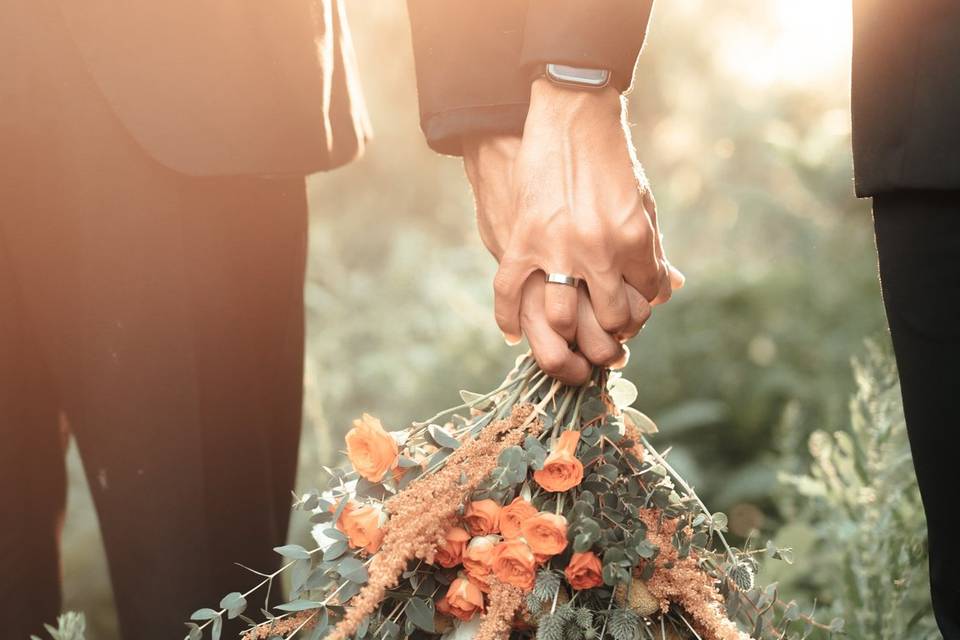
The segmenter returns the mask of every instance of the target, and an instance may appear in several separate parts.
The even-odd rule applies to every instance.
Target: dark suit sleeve
[[[630,86],[634,64],[642,44],[653,0],[408,0],[419,93],[421,127],[431,148],[441,153],[460,155],[462,136],[478,133],[521,133],[528,108],[531,78],[541,64],[548,62],[611,69],[615,85],[623,91]]]
[[[524,44],[521,53],[521,65],[531,75],[546,63],[566,64],[571,66],[611,70],[613,84],[621,91],[628,91],[632,82],[634,68],[645,38],[646,31],[654,0],[529,0],[528,14],[525,25]]]
[[[439,152],[460,155],[460,138],[469,133],[521,133],[529,99],[529,81],[519,71],[527,4],[525,0],[407,0],[416,66],[422,130],[430,147]]]

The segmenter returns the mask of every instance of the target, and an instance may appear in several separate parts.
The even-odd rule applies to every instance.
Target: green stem
[[[641,434],[641,440],[645,448],[651,455],[655,459],[665,468],[675,482],[684,490],[687,495],[695,500],[703,512],[712,520],[712,514],[700,498],[690,486],[652,446],[646,438]],[[737,563],[738,559],[721,532],[717,529],[715,532],[721,541],[730,559],[733,563]]]

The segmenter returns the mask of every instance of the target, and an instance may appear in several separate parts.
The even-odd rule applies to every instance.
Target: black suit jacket
[[[854,0],[854,43],[852,85],[853,141],[857,194],[863,196],[905,189],[960,189],[960,3],[956,0]]]
[[[551,62],[612,69],[617,87],[626,91],[646,30],[653,0],[486,0],[480,3],[463,0],[408,0],[413,29],[421,105],[421,125],[431,146],[440,152],[459,154],[461,136],[476,131],[521,133],[528,100],[530,76],[540,64]],[[960,189],[960,0],[854,0],[854,40],[852,96],[856,191],[862,196],[903,189]]]
[[[359,154],[369,134],[369,125],[360,90],[350,37],[340,0],[57,0],[75,43],[100,90],[133,137],[157,161],[180,172],[194,175],[305,174],[341,165]]]

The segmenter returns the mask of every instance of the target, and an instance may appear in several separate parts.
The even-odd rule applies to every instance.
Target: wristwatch
[[[544,68],[542,75],[555,84],[584,89],[599,89],[609,85],[611,77],[611,71],[604,69],[585,68],[549,63]]]

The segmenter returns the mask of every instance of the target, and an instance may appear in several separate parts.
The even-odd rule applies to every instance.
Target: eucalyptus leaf
[[[637,400],[638,393],[636,386],[627,379],[620,377],[613,381],[609,386],[608,391],[611,399],[616,407],[623,410]]]
[[[455,438],[444,429],[437,425],[429,425],[427,431],[430,438],[438,447],[454,450],[460,447],[460,441]]]
[[[348,550],[348,544],[346,541],[338,540],[329,546],[323,553],[323,561],[327,562],[335,560],[343,555]]]
[[[233,619],[240,615],[246,608],[247,602],[244,596],[239,592],[231,592],[222,598],[219,604],[222,609],[226,609],[228,618]]]
[[[346,535],[341,531],[333,527],[328,527],[322,531],[323,535],[326,537],[334,540],[346,542],[348,539]]]
[[[721,532],[726,531],[728,523],[728,519],[725,513],[721,512],[714,512],[711,517],[711,523],[713,529]]]
[[[363,583],[367,581],[368,577],[367,571],[362,562],[358,559],[352,556],[348,556],[340,560],[337,565],[337,572],[344,578],[355,583]]]
[[[464,403],[469,405],[472,408],[481,411],[490,411],[495,405],[493,399],[489,398],[484,398],[484,395],[466,390],[461,390],[459,393]]]
[[[658,433],[659,430],[656,424],[647,416],[643,413],[631,407],[624,407],[623,410],[624,415],[640,433],[645,435]]]
[[[398,464],[399,468],[409,468],[419,466],[419,463],[412,459],[408,457],[400,455],[402,456],[398,456]]]
[[[382,625],[380,631],[380,637],[376,640],[396,640],[399,638],[401,629],[399,625],[391,620],[387,620]]]
[[[210,620],[216,618],[220,616],[219,612],[209,608],[201,608],[191,614],[190,619],[197,621],[203,621]]]
[[[413,597],[408,602],[406,611],[408,620],[421,629],[429,633],[434,633],[434,604],[432,600]]]
[[[304,599],[297,599],[283,604],[277,605],[274,608],[281,611],[291,612],[295,612],[318,609],[324,606],[323,603]]]
[[[298,596],[301,590],[304,586],[311,573],[312,566],[311,559],[296,561],[291,570],[290,584],[291,596]]]
[[[274,551],[284,557],[295,560],[301,560],[308,559],[311,557],[309,552],[302,546],[294,544],[290,544],[274,548]]]

